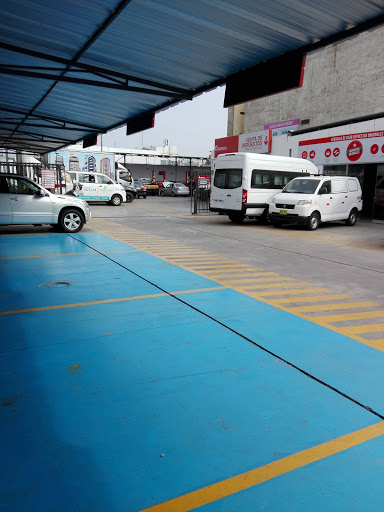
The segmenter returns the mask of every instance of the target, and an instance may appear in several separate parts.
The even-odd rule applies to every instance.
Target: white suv
[[[84,201],[72,196],[56,195],[51,193],[33,181],[20,175],[0,173],[0,225],[47,224],[57,225],[64,231],[70,233],[75,233],[81,230],[83,226],[91,217],[90,206]]]
[[[297,224],[306,225],[309,230],[315,230],[321,222],[343,220],[350,226],[355,225],[358,214],[362,209],[362,193],[359,181],[356,177],[342,176],[309,176],[295,178],[288,183],[281,192],[274,197],[269,205],[269,219],[272,225],[276,226],[286,224]]]

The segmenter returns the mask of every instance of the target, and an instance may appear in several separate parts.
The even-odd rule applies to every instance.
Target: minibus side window
[[[281,171],[264,170],[254,169],[251,176],[251,188],[270,189],[275,189],[279,190],[295,176],[290,173]]]

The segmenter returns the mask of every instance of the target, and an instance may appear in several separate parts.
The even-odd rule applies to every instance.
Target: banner
[[[225,137],[223,138],[215,139],[215,150],[214,157],[216,158],[219,154],[235,152],[238,152],[238,144],[239,136],[237,135],[235,136]]]
[[[271,153],[272,135],[272,129],[267,129],[269,130],[265,130],[239,135],[238,152],[266,153]]]
[[[315,164],[331,165],[344,164],[384,162],[384,131],[375,131],[373,132],[366,132],[300,141],[299,146],[298,157],[310,160]]]
[[[90,152],[74,151],[63,150],[55,152],[55,165],[63,165],[66,172],[76,171],[89,173],[96,172],[104,174],[115,180],[115,154],[113,153]]]

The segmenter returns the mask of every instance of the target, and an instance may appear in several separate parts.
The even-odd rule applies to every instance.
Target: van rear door
[[[243,168],[225,168],[223,169],[216,169],[211,196],[211,207],[227,210],[233,210],[240,211],[242,208],[242,180]]]

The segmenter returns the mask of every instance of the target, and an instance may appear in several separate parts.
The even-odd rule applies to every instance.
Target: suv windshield
[[[321,180],[305,179],[298,178],[291,181],[283,188],[282,193],[310,194],[314,193],[317,187]]]

